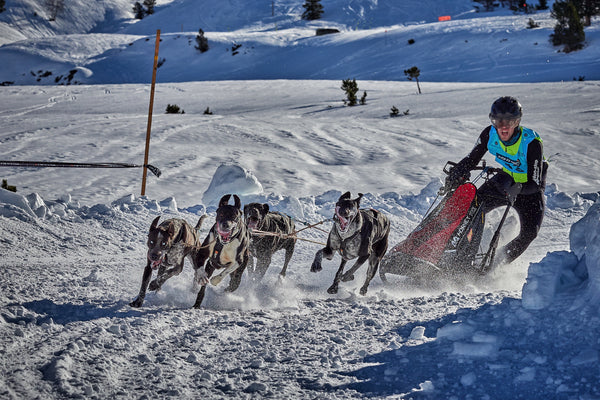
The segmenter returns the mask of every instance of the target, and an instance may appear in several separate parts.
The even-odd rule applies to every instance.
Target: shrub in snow
[[[169,114],[179,114],[179,113],[183,114],[185,113],[184,110],[181,110],[180,107],[175,104],[171,105],[172,104],[168,104],[166,108],[166,113]]]
[[[320,0],[308,0],[302,5],[305,9],[302,15],[302,19],[309,20],[316,20],[321,18],[321,14],[323,14],[323,7],[320,3]]]
[[[357,84],[356,79],[351,80],[347,79],[342,81],[341,89],[346,93],[346,97],[345,104],[350,105],[348,106],[353,106],[357,104],[357,99],[356,95],[359,89]]]
[[[201,52],[202,53],[206,52],[209,48],[208,41],[204,34],[204,31],[201,29],[199,29],[198,34],[196,37],[196,44],[195,48]]]

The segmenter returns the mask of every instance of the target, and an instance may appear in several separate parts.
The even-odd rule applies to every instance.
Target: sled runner
[[[474,169],[481,171],[472,182],[467,181],[455,188],[444,186],[438,191],[438,196],[443,196],[435,208],[427,213],[419,225],[401,242],[390,250],[381,261],[379,269],[381,279],[386,282],[386,274],[404,275],[417,278],[438,274],[452,276],[466,273],[481,275],[491,271],[500,236],[500,231],[510,209],[509,202],[485,252],[480,247],[484,229],[483,205],[477,194],[476,182],[481,178],[486,181],[502,169],[486,167],[485,162]],[[443,170],[448,175],[451,169],[456,163],[448,161]]]

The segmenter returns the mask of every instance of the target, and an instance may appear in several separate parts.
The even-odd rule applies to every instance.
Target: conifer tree
[[[199,33],[196,37],[196,41],[197,45],[194,47],[202,53],[206,52],[209,48],[208,41],[204,34],[204,31],[201,29],[199,29]]]
[[[145,11],[141,4],[139,2],[135,2],[133,9],[134,17],[137,19],[143,19],[145,14]]]
[[[309,20],[316,20],[321,18],[321,14],[323,14],[323,7],[320,3],[320,0],[308,0],[302,5],[305,9],[302,15],[302,19]]]
[[[580,49],[582,48],[585,37],[584,29],[575,5],[570,1],[557,1],[553,4],[551,16],[557,20],[557,24],[554,29],[554,33],[551,35],[552,43],[557,46],[560,45],[565,45],[564,51],[568,52]]]
[[[156,4],[156,0],[144,0],[142,4],[146,7],[145,12],[148,15],[150,15],[154,13],[154,8]]]
[[[4,11],[5,11],[5,0],[0,0],[0,13]]]
[[[417,84],[418,89],[418,93],[421,94],[421,91],[418,78],[420,75],[420,71],[418,67],[414,66],[409,69],[405,70],[404,71],[405,75],[406,75],[408,80],[410,80],[415,79]]]
[[[351,80],[347,79],[342,81],[342,84],[341,89],[345,92],[347,97],[347,101],[345,101],[349,106],[353,106],[357,104],[357,99],[356,95],[359,89],[357,83],[355,79]]]

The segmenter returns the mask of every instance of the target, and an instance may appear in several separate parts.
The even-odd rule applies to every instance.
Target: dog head
[[[158,227],[158,222],[161,216],[157,216],[152,223],[149,232],[147,242],[148,250],[147,257],[150,262],[152,269],[157,269],[160,264],[165,261],[166,256],[174,241],[176,233],[174,224],[170,220],[167,224],[167,221],[159,226]]]
[[[362,193],[358,193],[358,198],[352,200],[350,192],[347,192],[341,195],[336,204],[335,209],[334,222],[339,232],[346,233],[350,227],[353,221],[359,213],[360,201],[363,195]]]
[[[244,206],[244,217],[247,225],[249,229],[254,230],[259,229],[264,219],[269,211],[269,207],[268,204],[255,203],[251,203]]]
[[[237,195],[233,195],[234,199],[234,205],[229,205],[228,203],[231,196],[232,195],[228,194],[221,198],[216,214],[216,220],[215,225],[219,240],[223,243],[227,243],[233,239],[239,232],[241,228],[242,221],[241,201]]]

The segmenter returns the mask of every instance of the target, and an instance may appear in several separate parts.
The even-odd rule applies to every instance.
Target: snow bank
[[[263,193],[263,187],[256,177],[249,171],[239,165],[229,164],[222,164],[217,169],[213,176],[208,188],[204,193],[202,199],[205,205],[217,205],[221,197],[226,194],[235,194],[242,196]]]
[[[532,263],[529,268],[527,278],[522,291],[522,300],[524,308],[533,309],[542,309],[547,307],[555,301],[556,297],[565,294],[579,294],[572,308],[578,308],[587,305],[596,306],[600,300],[600,202],[596,201],[589,209],[586,215],[572,226],[569,235],[571,251],[562,251],[549,253],[545,258],[538,263]]]

